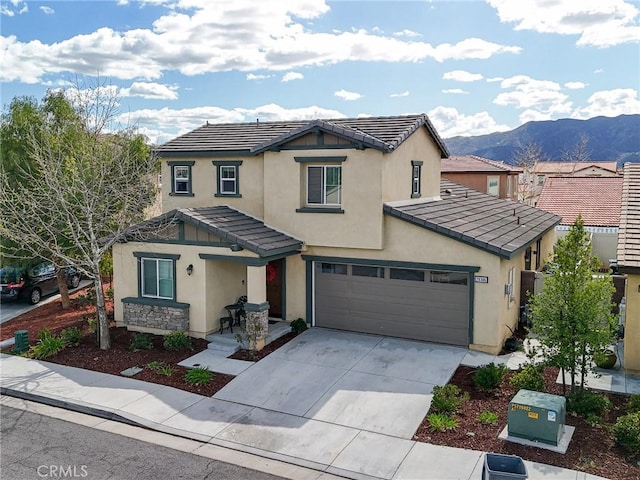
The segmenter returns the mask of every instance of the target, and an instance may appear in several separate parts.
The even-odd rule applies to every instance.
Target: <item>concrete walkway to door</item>
[[[267,357],[243,372],[216,394],[214,398],[296,416],[410,440],[429,409],[433,386],[446,384],[466,354],[466,349],[428,343],[318,328],[314,328],[297,337]]]

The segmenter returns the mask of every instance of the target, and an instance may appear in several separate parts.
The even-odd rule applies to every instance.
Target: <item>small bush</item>
[[[98,323],[96,318],[92,317],[86,319],[87,324],[91,332],[91,333],[96,334],[98,330]]]
[[[208,368],[204,367],[198,367],[189,370],[183,377],[184,381],[189,384],[194,386],[207,385],[212,379],[214,375]]]
[[[457,386],[450,384],[443,386],[437,386],[433,387],[433,395],[430,408],[435,413],[454,413],[458,411],[463,402],[469,398],[469,394],[466,392],[462,393],[460,389]]]
[[[619,417],[611,430],[615,442],[623,448],[630,458],[634,458],[640,456],[640,413],[636,412]]]
[[[66,346],[74,347],[79,345],[81,340],[82,340],[83,336],[82,330],[78,327],[69,327],[61,330],[61,337],[64,341]]]
[[[640,394],[634,394],[632,395],[631,395],[628,401],[627,406],[628,413],[640,413]]]
[[[44,329],[38,333],[38,342],[35,346],[31,347],[30,354],[31,357],[37,359],[45,359],[55,355],[65,348],[65,342],[62,338],[54,336],[49,329]]]
[[[493,362],[482,366],[477,369],[473,377],[473,380],[476,387],[482,390],[492,390],[498,387],[502,381],[507,368],[503,365],[497,365]]]
[[[518,390],[523,389],[535,391],[544,391],[545,387],[545,381],[539,368],[531,364],[527,364],[521,371],[514,374],[510,379],[509,384]]]
[[[153,347],[153,343],[150,336],[142,333],[136,333],[133,337],[129,348],[131,351],[146,350],[151,350]]]
[[[153,370],[157,373],[166,376],[170,376],[176,372],[176,368],[174,368],[160,361],[152,361],[147,364],[147,367]]]
[[[192,350],[193,348],[191,339],[185,332],[181,331],[176,331],[169,334],[164,337],[163,345],[166,350],[171,351]]]
[[[292,332],[299,333],[301,333],[308,329],[308,326],[306,322],[301,318],[296,319],[290,322]]]
[[[595,417],[601,417],[612,405],[610,401],[607,397],[600,395],[588,390],[583,390],[583,391],[567,395],[567,410],[580,416],[589,417],[593,422]]]
[[[156,370],[166,365],[164,362],[158,361],[153,361],[148,363],[147,363],[146,367],[152,369],[152,370]]]
[[[488,411],[484,411],[479,414],[477,418],[480,423],[485,424],[489,424],[493,425],[496,424],[499,417],[497,413]]]
[[[458,422],[453,418],[449,415],[445,414],[434,413],[427,416],[430,427],[432,431],[438,431],[442,432],[454,429],[458,426]]]

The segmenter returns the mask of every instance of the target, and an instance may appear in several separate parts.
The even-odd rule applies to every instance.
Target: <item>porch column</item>
[[[258,351],[263,349],[265,344],[265,339],[268,332],[268,318],[269,304],[266,298],[266,266],[247,266],[247,303],[245,304],[246,318],[246,331],[251,348]]]

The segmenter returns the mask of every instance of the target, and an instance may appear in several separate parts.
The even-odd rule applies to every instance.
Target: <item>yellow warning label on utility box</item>
[[[538,419],[538,414],[537,412],[533,412],[529,411],[528,413],[528,417],[534,419]]]

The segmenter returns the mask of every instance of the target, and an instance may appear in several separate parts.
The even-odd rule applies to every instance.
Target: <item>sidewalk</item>
[[[2,354],[0,358],[0,393],[145,427],[150,429],[297,465],[318,471],[320,479],[322,472],[357,480],[374,479],[404,480],[415,479],[480,479],[484,457],[483,452],[433,445],[310,419],[202,396],[176,389],[133,379]],[[600,478],[581,472],[525,461],[530,479],[551,478],[555,479],[588,480]]]

